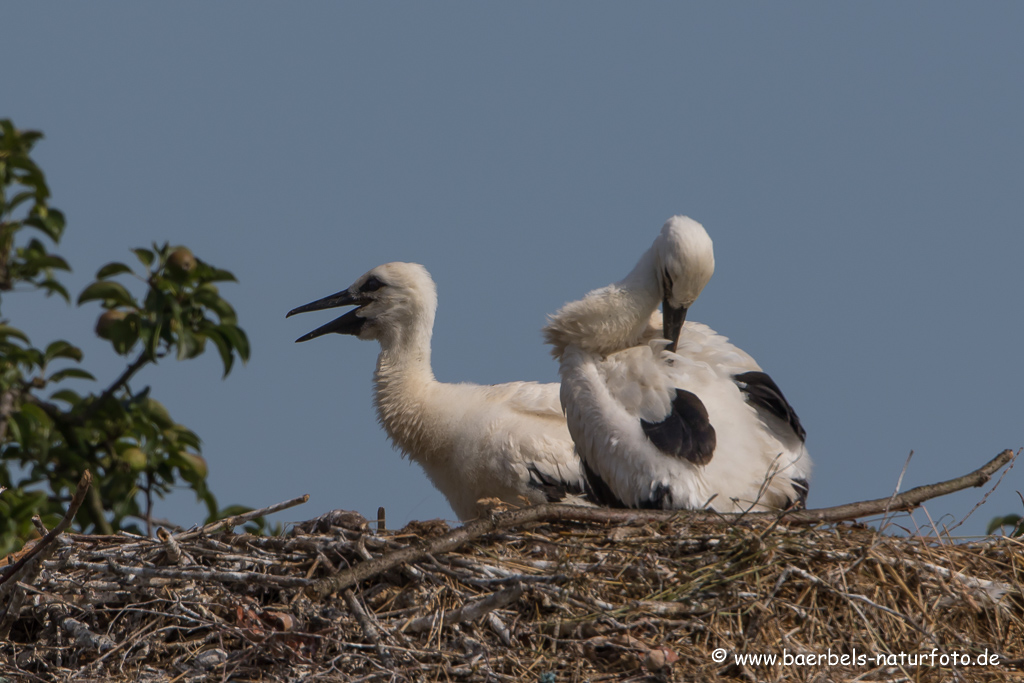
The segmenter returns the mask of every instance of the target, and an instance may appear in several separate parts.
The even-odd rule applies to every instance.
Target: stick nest
[[[0,604],[0,677],[9,681],[371,681],[554,681],[829,680],[1005,680],[1024,668],[1024,546],[1020,539],[998,538],[963,544],[885,535],[852,523],[791,527],[768,520],[692,520],[685,513],[663,520],[595,522],[577,507],[581,521],[562,519],[494,529],[460,541],[444,522],[413,523],[399,532],[374,532],[359,514],[336,512],[295,527],[287,537],[196,531],[146,537],[64,535],[28,582],[21,578]],[[937,655],[999,655],[996,666],[941,665]],[[362,565],[379,568],[349,586],[326,592],[325,581]],[[777,654],[776,664],[736,664],[736,655]],[[937,653],[933,662],[911,666],[899,654]],[[867,655],[870,661],[829,662],[828,655]],[[385,560],[404,552],[413,560],[391,565]],[[491,510],[492,519],[513,514]]]

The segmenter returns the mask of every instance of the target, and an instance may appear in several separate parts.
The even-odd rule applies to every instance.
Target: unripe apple
[[[123,311],[119,310],[106,310],[98,319],[95,328],[96,334],[101,338],[109,340],[112,339],[113,331],[117,323],[125,319],[127,314]]]
[[[190,250],[185,247],[180,247],[171,252],[166,263],[172,271],[179,273],[187,273],[194,269],[196,265],[196,259]]]

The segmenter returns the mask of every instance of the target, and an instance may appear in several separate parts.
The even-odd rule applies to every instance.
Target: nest
[[[9,592],[0,659],[0,676],[17,681],[286,681],[457,680],[469,681],[748,680],[1003,680],[1024,667],[1024,547],[1019,539],[999,538],[968,545],[885,535],[856,523],[791,527],[766,519],[693,520],[689,514],[595,522],[587,508],[561,508],[555,521],[507,525],[502,520],[518,513],[492,510],[479,535],[438,522],[414,523],[398,532],[374,531],[358,513],[335,513],[296,527],[287,537],[264,537],[210,528],[157,537],[64,535],[31,581]],[[753,655],[776,655],[776,663],[754,662]],[[13,618],[10,602],[23,597]]]

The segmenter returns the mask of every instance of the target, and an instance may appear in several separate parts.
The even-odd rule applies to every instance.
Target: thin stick
[[[443,626],[475,620],[497,609],[503,608],[519,599],[524,594],[524,588],[521,584],[517,584],[465,605],[458,609],[446,612],[440,620]],[[413,632],[431,631],[439,620],[440,614],[435,613],[418,618],[410,622],[405,630]]]
[[[375,646],[383,664],[388,667],[393,667],[394,663],[393,659],[390,654],[383,645],[380,638],[379,632],[370,617],[363,608],[358,599],[349,587],[342,592],[351,612],[354,614],[362,629],[366,638]]]
[[[90,471],[86,470],[79,482],[75,493],[64,516],[58,524],[37,542],[33,548],[10,567],[5,569],[4,575],[0,582],[0,599],[3,599],[22,577],[18,575],[20,570],[31,561],[45,552],[48,556],[56,546],[55,541],[57,537],[70,527],[76,514],[83,502],[90,487],[92,476]]]
[[[233,516],[210,523],[200,528],[175,534],[174,538],[179,541],[188,540],[203,535],[208,535],[225,528],[232,528],[257,518],[303,504],[309,500],[309,494],[264,508]]]

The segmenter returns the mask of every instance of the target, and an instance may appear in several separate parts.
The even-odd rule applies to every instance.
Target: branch
[[[175,534],[174,538],[179,541],[187,540],[205,534],[211,534],[225,528],[232,528],[257,518],[261,517],[305,503],[309,500],[309,494],[261,509],[225,518],[206,525],[201,528]]]
[[[90,404],[76,421],[77,424],[81,424],[87,421],[106,400],[110,399],[117,390],[126,385],[133,375],[151,360],[144,349],[136,359],[125,370],[115,381],[112,385],[105,390],[95,401]]]
[[[16,401],[20,392],[18,389],[12,387],[0,394],[0,443],[6,441],[6,436],[10,417],[14,412]]]
[[[690,521],[734,521],[742,518],[780,521],[792,524],[811,524],[849,520],[889,511],[912,510],[927,500],[973,486],[981,486],[997,471],[1015,458],[1013,451],[1005,450],[984,466],[967,475],[951,480],[915,488],[891,497],[811,510],[796,510],[788,512],[720,513],[711,511],[663,510],[630,510],[583,507],[554,504],[539,505],[496,514],[469,522],[445,535],[416,546],[411,546],[361,563],[318,580],[309,590],[312,595],[319,598],[355,585],[388,570],[404,564],[420,561],[430,555],[453,551],[467,542],[494,531],[542,522],[570,521],[615,524],[666,522],[679,519]]]
[[[854,519],[875,514],[882,514],[892,511],[910,511],[918,507],[925,501],[971,487],[983,486],[995,472],[1015,460],[1015,454],[1008,448],[980,468],[964,476],[938,483],[916,487],[901,494],[886,498],[859,502],[821,509],[794,511],[783,516],[783,520],[790,523],[806,524],[820,522],[835,522]]]
[[[440,620],[442,626],[448,626],[454,624],[476,620],[494,610],[503,608],[519,599],[524,594],[524,588],[521,583],[486,596],[473,602],[469,603],[458,609],[444,613]],[[431,630],[438,623],[440,615],[435,613],[418,618],[409,623],[405,629],[413,633]]]
[[[9,567],[5,567],[4,576],[0,580],[0,600],[6,597],[17,585],[20,580],[27,579],[28,574],[42,566],[42,562],[51,554],[56,547],[56,540],[62,533],[70,527],[77,512],[85,498],[90,487],[92,474],[87,470],[83,475],[66,513],[59,523],[36,543],[29,552],[25,553],[19,560]]]

